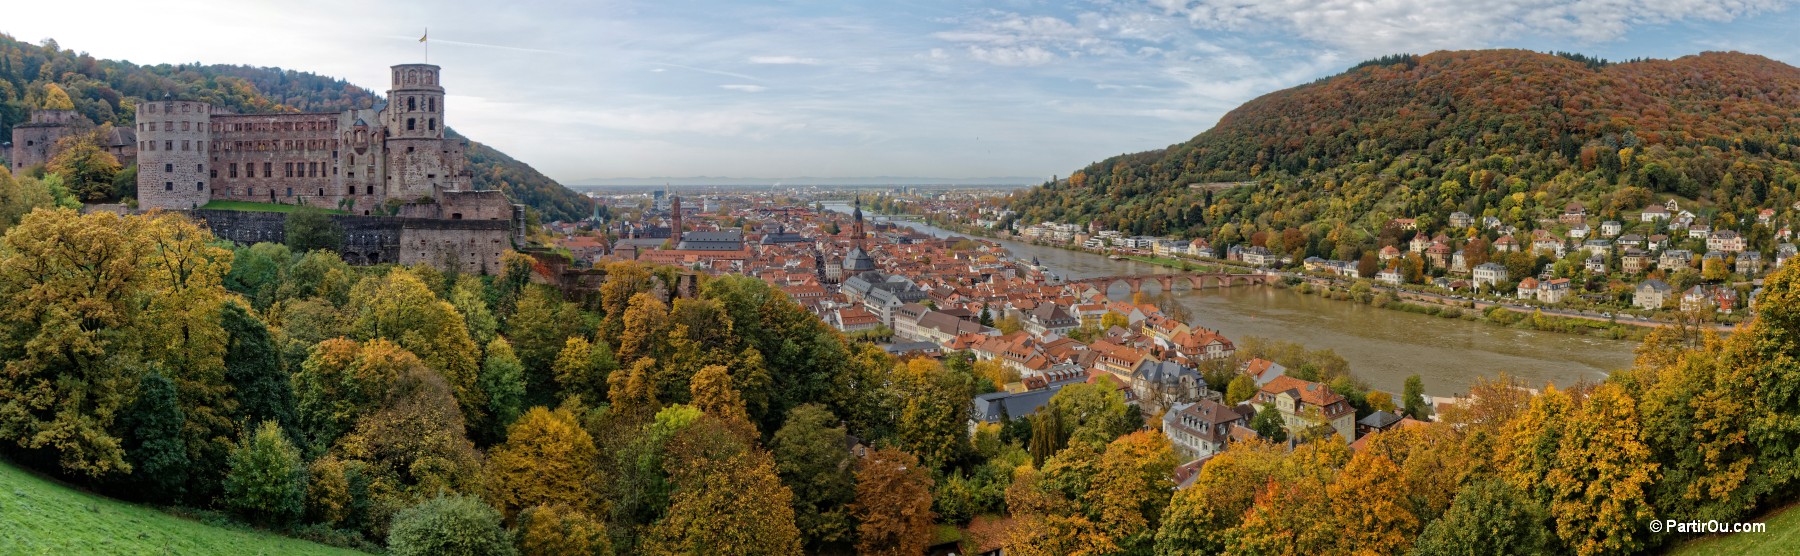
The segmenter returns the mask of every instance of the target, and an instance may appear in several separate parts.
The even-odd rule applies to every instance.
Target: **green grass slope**
[[[1785,555],[1800,554],[1800,508],[1800,504],[1790,506],[1751,520],[1766,523],[1766,533],[1741,533],[1708,537],[1677,545],[1668,552],[1671,556],[1692,556],[1781,554]]]
[[[262,532],[219,527],[166,514],[154,509],[78,491],[34,475],[7,462],[0,461],[0,554],[17,555],[136,554],[271,554],[294,555],[349,555],[362,553]]]

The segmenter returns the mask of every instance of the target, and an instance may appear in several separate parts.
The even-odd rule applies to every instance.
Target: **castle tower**
[[[439,187],[453,184],[453,167],[447,161],[449,152],[444,145],[445,112],[444,90],[439,81],[440,66],[425,64],[403,64],[391,67],[391,87],[388,93],[388,104],[383,111],[389,166],[385,184],[389,198],[414,199],[433,196]]]
[[[138,130],[138,196],[140,209],[193,209],[210,202],[208,151],[210,139],[210,104],[196,101],[163,100],[143,102],[137,106],[136,119]]]
[[[671,240],[679,245],[683,231],[682,210],[679,196],[674,196],[671,200],[672,221],[671,228]]]

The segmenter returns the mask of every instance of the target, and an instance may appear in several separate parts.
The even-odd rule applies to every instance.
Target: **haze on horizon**
[[[63,48],[141,64],[190,63],[273,66],[337,77],[383,93],[389,64],[421,61],[420,33],[430,27],[429,62],[444,66],[449,125],[572,186],[603,177],[724,176],[739,178],[898,176],[949,178],[1064,175],[1094,160],[1185,141],[1249,98],[1340,72],[1359,61],[1392,53],[1494,47],[1573,51],[1610,59],[1669,58],[1710,50],[1738,50],[1800,65],[1800,47],[1787,37],[1800,21],[1792,0],[1676,0],[1622,5],[1602,0],[1496,0],[1481,2],[1308,0],[986,1],[917,0],[843,3],[614,0],[590,4],[527,5],[472,1],[237,3],[176,0],[155,4],[89,1],[77,15],[61,4],[40,2],[9,6],[0,32],[34,42],[53,37]]]

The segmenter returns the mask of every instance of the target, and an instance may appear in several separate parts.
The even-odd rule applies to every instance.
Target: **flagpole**
[[[429,54],[428,31],[428,26],[421,38],[421,43],[423,44],[424,54],[424,63],[429,63]]]

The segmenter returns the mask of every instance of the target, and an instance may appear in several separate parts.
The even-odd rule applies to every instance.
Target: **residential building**
[[[1228,406],[1213,400],[1203,399],[1196,402],[1174,406],[1163,416],[1163,433],[1180,453],[1188,458],[1204,458],[1223,452],[1230,441],[1232,428],[1248,427],[1249,417],[1237,407]]]
[[[1271,404],[1274,410],[1279,412],[1290,435],[1297,436],[1314,426],[1327,425],[1347,442],[1355,440],[1355,411],[1343,397],[1333,392],[1324,384],[1306,381],[1283,375],[1275,378],[1261,387],[1256,398],[1258,404]]]
[[[1537,293],[1537,297],[1538,301],[1548,304],[1553,304],[1562,302],[1568,294],[1571,288],[1570,280],[1566,278],[1560,278],[1547,281],[1540,283]]]
[[[1634,292],[1633,305],[1640,308],[1652,310],[1660,309],[1666,305],[1673,290],[1668,284],[1659,280],[1651,279],[1639,283]]]
[[[1473,282],[1477,288],[1484,286],[1492,288],[1509,279],[1509,272],[1505,266],[1498,263],[1488,262],[1475,267],[1473,274]]]

